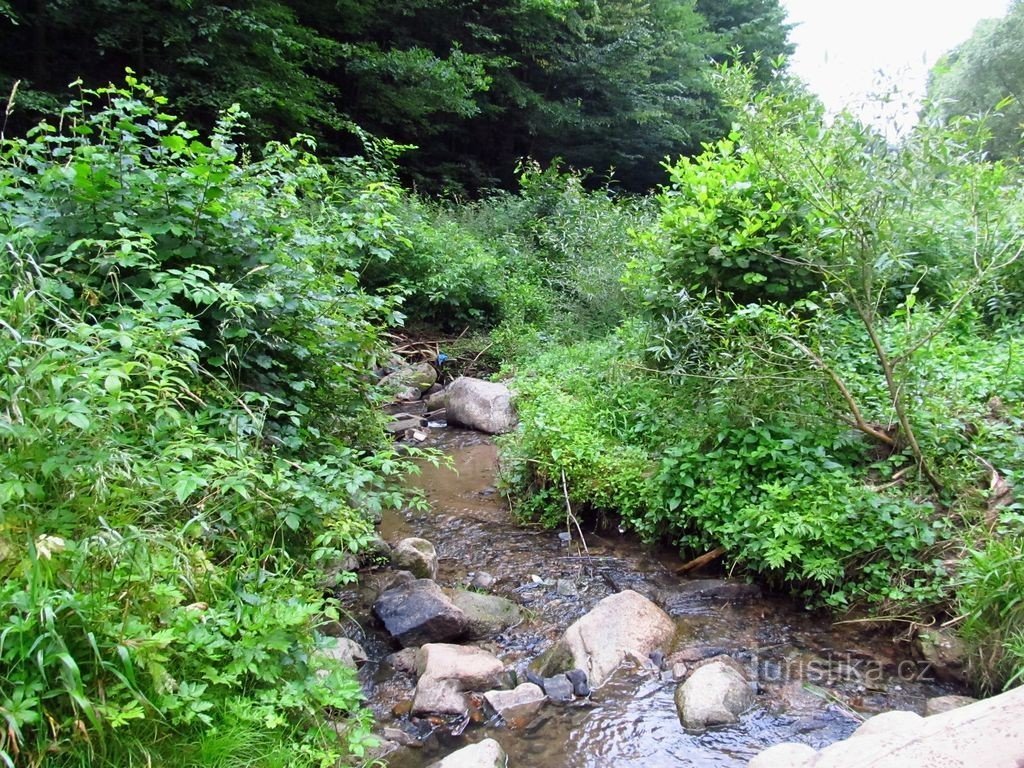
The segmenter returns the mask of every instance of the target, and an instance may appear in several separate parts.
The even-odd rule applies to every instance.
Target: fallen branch
[[[707,565],[725,554],[726,551],[724,547],[719,547],[691,560],[676,568],[675,571],[678,574],[685,574],[703,567]]]

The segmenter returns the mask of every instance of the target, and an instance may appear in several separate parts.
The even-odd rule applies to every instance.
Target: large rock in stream
[[[517,422],[516,415],[511,401],[512,393],[505,385],[468,377],[459,377],[446,389],[447,411],[447,421],[490,434],[503,434],[513,430]]]
[[[399,570],[407,570],[418,578],[427,579],[436,578],[438,565],[438,558],[436,550],[433,544],[425,539],[414,537],[409,537],[398,542],[391,553],[391,562],[393,567]]]
[[[430,764],[427,768],[507,768],[507,755],[498,742],[493,739],[485,739],[480,742],[463,748],[441,760]]]
[[[717,657],[698,668],[676,689],[675,700],[680,720],[685,728],[692,730],[702,730],[712,726],[731,724],[737,722],[741,714],[750,709],[754,702],[754,693],[739,665],[729,657]]]
[[[835,743],[817,753],[802,745],[782,744],[768,749],[750,761],[749,768],[975,768],[1020,768],[1024,763],[1024,687],[1019,687],[995,697],[942,713],[923,718],[911,712],[888,712],[869,719],[849,739]]]
[[[418,681],[411,712],[415,714],[463,714],[470,708],[465,691],[486,691],[497,686],[503,676],[504,664],[490,653],[474,646],[464,646],[439,643],[432,643],[423,646],[418,652],[416,662]]]
[[[593,609],[570,626],[559,641],[535,662],[535,669],[541,676],[551,676],[574,669],[581,669],[586,672],[591,686],[596,688],[605,683],[628,656],[644,661],[655,649],[664,649],[675,633],[675,624],[669,616],[650,600],[631,590],[626,590],[602,599]]]
[[[467,617],[442,591],[436,583],[428,579],[418,579],[387,590],[374,602],[373,611],[384,624],[388,632],[404,647],[457,639],[465,635],[469,627]]]
[[[493,636],[516,624],[522,620],[522,611],[516,603],[499,596],[465,590],[448,590],[451,601],[467,616],[469,639],[481,639]]]

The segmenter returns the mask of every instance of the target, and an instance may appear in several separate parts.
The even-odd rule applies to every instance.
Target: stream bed
[[[366,596],[353,589],[341,597],[356,629],[349,631],[363,644],[370,658],[360,672],[370,705],[381,724],[420,735],[420,745],[400,747],[385,756],[390,768],[420,768],[471,742],[490,737],[498,740],[509,754],[509,767],[580,768],[741,767],[762,749],[783,741],[798,741],[819,748],[850,735],[862,719],[880,711],[906,709],[923,712],[925,699],[961,691],[935,680],[929,670],[910,656],[910,646],[867,622],[835,623],[831,614],[808,611],[791,598],[761,594],[756,588],[726,579],[688,578],[675,575],[680,562],[676,552],[649,547],[623,536],[605,537],[584,527],[585,551],[575,531],[570,542],[566,533],[517,527],[495,485],[497,450],[488,436],[465,430],[434,429],[427,443],[450,455],[453,468],[425,466],[409,483],[423,490],[433,510],[389,514],[381,521],[380,534],[391,543],[412,535],[432,541],[440,558],[436,582],[445,587],[465,587],[485,573],[495,581],[486,591],[512,600],[524,607],[524,620],[491,640],[477,643],[522,675],[526,665],[560,636],[566,627],[608,595],[630,588],[654,600],[676,621],[675,673],[713,655],[728,654],[745,666],[757,683],[757,703],[736,725],[690,734],[679,723],[673,697],[677,685],[672,666],[660,670],[654,663],[626,666],[591,696],[566,705],[547,704],[533,721],[516,730],[494,723],[469,724],[457,737],[448,722],[410,719],[406,710],[416,679],[389,666],[385,658],[398,649],[368,611]]]

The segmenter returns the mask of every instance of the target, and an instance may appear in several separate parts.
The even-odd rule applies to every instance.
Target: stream
[[[380,524],[381,537],[392,543],[412,535],[430,540],[439,552],[438,584],[465,587],[482,571],[496,579],[487,591],[515,601],[524,608],[525,620],[489,641],[476,643],[519,672],[603,597],[630,588],[658,602],[677,623],[674,658],[689,664],[724,652],[740,662],[757,677],[757,703],[736,725],[690,734],[680,726],[673,698],[676,684],[671,667],[662,671],[653,664],[624,668],[590,697],[565,705],[547,704],[533,721],[518,730],[490,723],[471,724],[457,737],[440,720],[412,719],[406,713],[416,679],[394,670],[384,659],[398,649],[369,612],[365,586],[342,594],[343,605],[353,620],[352,635],[364,645],[370,659],[359,672],[378,723],[420,736],[421,745],[393,750],[385,758],[390,768],[422,768],[464,745],[490,736],[500,742],[509,755],[509,767],[578,768],[742,767],[762,749],[783,741],[802,741],[817,749],[849,736],[865,716],[891,709],[923,710],[927,698],[961,691],[933,679],[927,668],[912,659],[908,643],[899,643],[868,622],[835,623],[830,614],[808,611],[792,598],[760,594],[756,588],[729,580],[679,577],[674,571],[680,564],[676,551],[647,547],[623,535],[603,536],[584,527],[585,552],[577,535],[517,527],[494,485],[498,451],[488,436],[458,429],[433,429],[427,443],[450,455],[453,468],[425,466],[409,483],[425,492],[433,511],[388,514]]]

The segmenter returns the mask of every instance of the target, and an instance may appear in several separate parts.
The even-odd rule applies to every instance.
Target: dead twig
[[[567,517],[567,530],[571,539],[572,535],[571,525],[575,525],[577,531],[585,554],[589,559],[590,554],[582,530],[576,517],[572,510],[567,487],[567,480],[564,468],[561,472],[562,485],[566,505]]]

